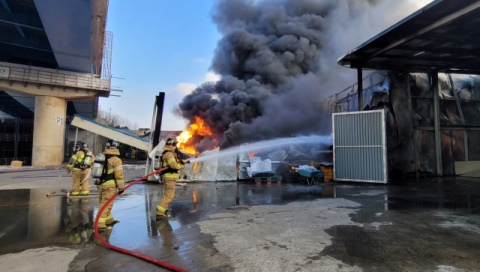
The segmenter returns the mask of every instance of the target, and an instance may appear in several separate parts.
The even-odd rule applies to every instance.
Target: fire
[[[193,166],[193,170],[194,174],[198,173],[197,169],[198,163],[199,162],[195,162]]]
[[[197,193],[195,189],[193,192],[193,202],[196,203],[197,201]]]
[[[253,152],[249,154],[249,158],[253,158],[255,155],[255,153]]]
[[[187,130],[183,131],[177,138],[178,143],[177,147],[189,154],[197,155],[198,153],[195,148],[195,147],[191,142],[192,138],[197,135],[204,137],[211,137],[213,134],[210,129],[201,118],[195,116],[195,123],[191,124]]]

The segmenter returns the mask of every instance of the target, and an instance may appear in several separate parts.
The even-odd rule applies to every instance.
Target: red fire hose
[[[118,195],[117,192],[113,197],[109,199],[107,203],[100,209],[98,213],[94,224],[94,228],[95,234],[98,240],[106,247],[117,251],[126,254],[139,258],[158,265],[173,271],[184,272],[188,272],[188,271],[172,265],[168,263],[146,256],[136,252],[131,251],[111,245],[101,238],[99,234],[97,225],[101,215],[105,209]],[[133,185],[142,180],[152,175],[157,174],[167,169],[168,168],[163,168],[158,170],[136,180],[123,189],[126,190]]]

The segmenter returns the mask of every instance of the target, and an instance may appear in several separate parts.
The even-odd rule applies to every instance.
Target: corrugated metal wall
[[[380,183],[387,183],[388,179],[387,174],[387,168],[385,118],[385,110],[374,111],[339,113],[333,115],[334,147],[334,180],[345,181],[371,182]]]

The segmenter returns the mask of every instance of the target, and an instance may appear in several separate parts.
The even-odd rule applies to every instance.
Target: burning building
[[[190,127],[177,138],[180,143],[179,147],[191,154],[196,154],[219,147],[225,148],[255,141],[295,135],[320,134],[327,135],[331,133],[330,116],[319,111],[314,102],[330,94],[339,85],[354,79],[353,74],[336,66],[336,58],[342,54],[344,49],[394,22],[404,14],[393,14],[388,19],[372,19],[371,13],[382,13],[386,10],[395,9],[407,13],[415,8],[406,1],[359,0],[355,1],[269,0],[256,1],[250,0],[220,0],[216,5],[212,13],[212,17],[223,37],[218,43],[210,69],[221,76],[221,80],[216,83],[207,83],[200,86],[184,98],[176,110],[177,114],[190,121]]]
[[[480,137],[480,114],[478,100],[480,93],[480,69],[477,59],[478,43],[478,33],[471,31],[472,25],[476,24],[480,15],[479,1],[436,0],[423,9],[412,14],[387,30],[377,35],[340,58],[339,64],[346,67],[357,69],[358,81],[355,87],[357,91],[344,97],[334,96],[333,110],[366,111],[373,109],[383,109],[386,114],[386,126],[388,158],[388,168],[391,174],[402,176],[413,174],[417,176],[434,175],[438,176],[459,174],[477,176],[480,154],[478,144]],[[388,70],[385,79],[375,87],[366,85],[370,78],[363,78],[362,69],[381,70]],[[353,169],[352,163],[348,163],[347,170]]]
[[[179,147],[192,156],[214,153],[228,148],[258,141],[302,135],[331,135],[331,115],[315,104],[341,86],[354,80],[354,74],[337,66],[336,61],[349,47],[402,18],[417,7],[408,1],[358,0],[354,1],[270,0],[255,1],[251,0],[219,0],[214,8],[212,18],[223,37],[218,43],[211,66],[212,71],[221,76],[220,82],[202,84],[185,97],[175,110],[177,114],[190,121],[189,127],[178,136]],[[232,175],[243,169],[235,163],[242,158],[232,157],[209,163],[197,163],[188,171],[190,176],[195,173],[210,180]],[[283,151],[286,155],[281,159],[298,160],[324,162],[329,146],[323,143],[313,147],[303,148],[280,148],[264,154],[246,154],[246,156],[257,156],[268,157],[275,151]],[[371,16],[375,14],[382,14],[391,10],[401,10],[386,17]],[[227,169],[228,175],[212,169]]]

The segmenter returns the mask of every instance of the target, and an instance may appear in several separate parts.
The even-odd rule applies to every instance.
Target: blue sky
[[[212,80],[216,77],[208,72],[213,53],[220,36],[211,20],[210,13],[214,0],[204,0],[200,1],[184,0],[169,1],[165,0],[116,0],[110,1],[107,30],[114,32],[112,70],[113,77],[124,78],[124,80],[113,78],[112,85],[124,90],[120,97],[100,98],[100,105],[102,109],[111,111],[136,123],[141,127],[150,127],[153,107],[155,96],[161,91],[165,92],[167,98],[163,120],[162,130],[183,130],[186,126],[186,122],[181,118],[174,116],[171,111],[181,101],[181,97],[197,85],[207,80]]]

